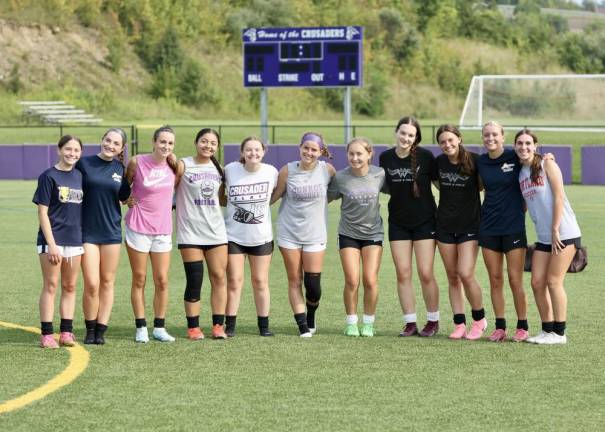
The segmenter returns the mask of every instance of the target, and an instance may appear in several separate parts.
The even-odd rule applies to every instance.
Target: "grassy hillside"
[[[527,2],[519,2],[520,14],[506,20],[490,2],[451,0],[438,1],[336,0],[291,2],[284,0],[135,0],[127,2],[112,0],[13,0],[0,3],[0,96],[5,103],[0,106],[0,123],[21,122],[20,109],[14,102],[23,99],[64,99],[109,121],[177,118],[187,120],[204,119],[243,120],[257,117],[258,93],[242,87],[241,29],[249,26],[364,25],[364,87],[352,91],[355,119],[392,119],[408,112],[422,118],[456,119],[462,107],[470,79],[474,74],[519,73],[555,73],[578,69],[581,73],[591,68],[598,73],[600,56],[589,50],[600,45],[601,30],[593,30],[588,36],[569,35],[562,20],[542,15]],[[278,89],[269,91],[270,114],[271,120],[340,119],[342,91],[336,90]],[[561,46],[578,48],[563,56]]]

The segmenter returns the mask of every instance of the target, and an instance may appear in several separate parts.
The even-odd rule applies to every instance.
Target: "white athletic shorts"
[[[287,249],[292,249],[296,250],[301,248],[303,252],[318,252],[326,250],[327,243],[303,244],[297,243],[282,239],[278,238],[277,240],[278,246]]]
[[[58,248],[62,257],[65,258],[70,258],[82,255],[84,254],[84,248],[81,246],[61,246],[57,245]],[[48,253],[48,245],[43,246],[39,245],[37,247],[38,254]]]
[[[144,234],[133,231],[126,227],[125,232],[125,240],[128,246],[139,252],[147,253],[152,252],[159,253],[172,251],[172,236],[160,234],[154,235]]]

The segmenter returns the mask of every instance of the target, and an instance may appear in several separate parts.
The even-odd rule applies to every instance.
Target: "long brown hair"
[[[534,151],[534,157],[531,164],[530,169],[530,178],[533,184],[537,182],[542,168],[541,164],[543,156]],[[522,135],[528,135],[532,137],[534,144],[537,148],[538,142],[538,138],[530,129],[524,128],[515,134],[514,142],[516,146],[517,139]]]
[[[474,160],[472,156],[464,147],[462,143],[462,136],[459,130],[456,126],[449,124],[444,124],[439,127],[436,133],[436,140],[439,144],[439,136],[445,132],[449,132],[457,136],[460,140],[458,147],[458,163],[460,166],[460,173],[469,176],[473,175],[475,172],[475,164]]]
[[[421,130],[418,120],[411,116],[405,116],[398,121],[395,131],[397,133],[401,125],[405,124],[410,125],[416,128],[416,136],[413,144],[410,150],[411,164],[412,175],[413,181],[413,186],[412,188],[413,196],[417,198],[420,197],[420,190],[418,186],[417,179],[417,159],[416,150],[422,139]]]

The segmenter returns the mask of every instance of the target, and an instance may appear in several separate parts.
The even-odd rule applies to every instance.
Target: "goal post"
[[[531,126],[535,130],[605,132],[605,74],[544,74],[540,75],[477,75],[472,78],[459,121],[460,128],[473,129],[480,128],[486,121],[495,120],[507,126]]]

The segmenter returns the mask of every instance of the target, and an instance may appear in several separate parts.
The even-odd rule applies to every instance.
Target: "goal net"
[[[605,74],[579,75],[563,74],[561,75],[479,75],[472,78],[459,123],[461,127],[470,129],[479,128],[487,121],[494,120],[508,126],[531,126],[535,130],[605,132]]]

